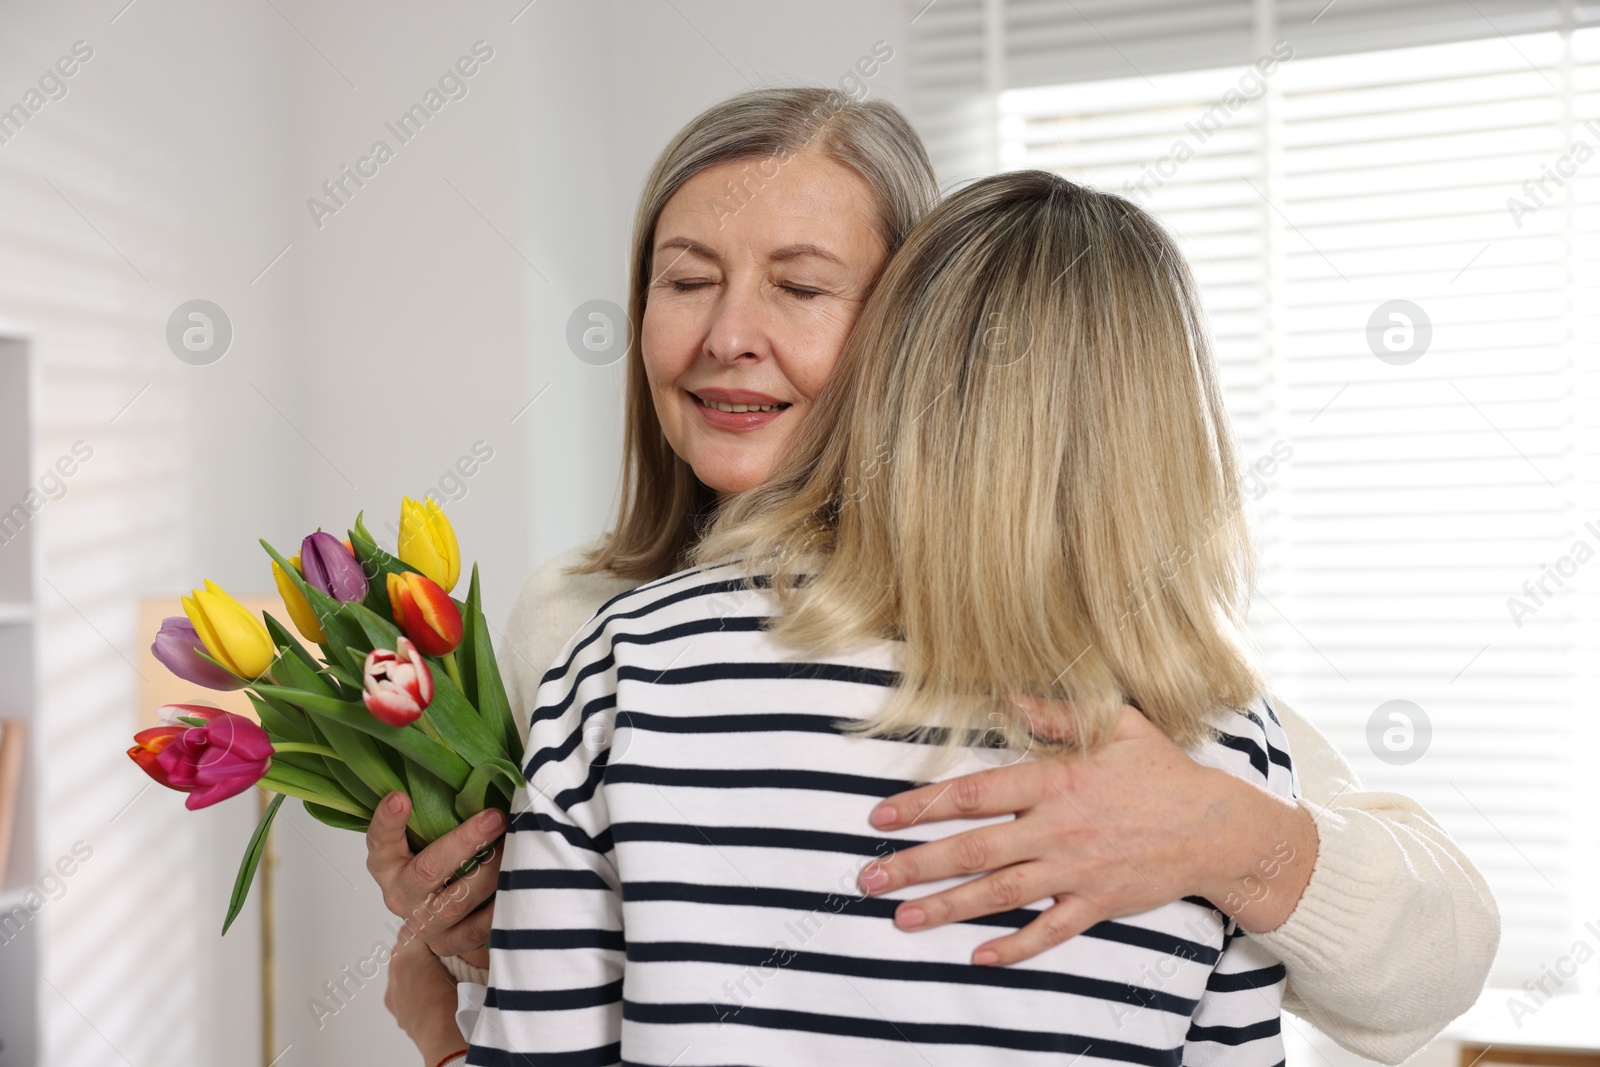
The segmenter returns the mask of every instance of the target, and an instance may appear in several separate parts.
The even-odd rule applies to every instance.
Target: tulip
[[[308,583],[342,602],[360,601],[367,595],[368,583],[363,568],[343,542],[328,533],[318,531],[305,538],[301,546],[302,572]]]
[[[274,560],[272,566],[274,580],[289,615],[302,636],[313,643],[322,644],[326,642],[326,637],[313,608],[291,579]],[[301,557],[293,556],[288,561],[297,570],[301,570]]]
[[[266,731],[249,719],[220,709],[197,705],[173,705],[160,710],[202,720],[204,725],[169,724],[146,729],[134,735],[135,745],[127,750],[130,757],[159,784],[189,794],[185,807],[196,811],[247,790],[267,773],[274,750]]]
[[[463,623],[459,609],[440,586],[429,578],[413,572],[387,574],[387,591],[396,624],[424,654],[441,656],[450,653],[460,644],[463,636]]]
[[[396,727],[404,727],[417,719],[431,702],[433,694],[433,681],[430,668],[413,643],[405,637],[399,637],[396,651],[377,648],[367,655],[363,671],[364,685],[363,700],[368,710],[379,720]]]
[[[403,497],[400,528],[397,541],[397,553],[401,561],[415,568],[438,584],[447,593],[454,589],[460,577],[460,551],[453,528],[438,502],[429,498],[420,503]]]
[[[265,673],[272,664],[276,650],[266,627],[252,614],[212,581],[206,580],[204,588],[194,590],[191,597],[182,598],[185,613],[195,628],[207,652],[217,661],[242,678],[253,680]]]
[[[246,681],[201,657],[199,653],[203,645],[195,628],[184,615],[164,619],[151,647],[152,654],[170,671],[179,678],[194,684],[217,690],[234,690],[246,685]]]

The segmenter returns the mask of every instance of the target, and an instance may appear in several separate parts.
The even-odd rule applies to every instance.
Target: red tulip
[[[134,735],[135,745],[128,750],[128,755],[158,783],[189,794],[185,807],[196,811],[247,790],[266,774],[274,751],[267,733],[257,724],[242,716],[201,705],[172,705],[161,710],[204,721],[204,725],[170,724],[149,728]]]
[[[431,702],[433,694],[433,681],[430,668],[413,643],[405,637],[399,637],[396,651],[376,649],[369,653],[365,661],[363,702],[374,717],[392,726],[403,727],[416,720]]]
[[[463,624],[459,609],[441,586],[417,572],[391,573],[387,577],[387,591],[396,624],[424,654],[442,656],[454,650],[462,642]]]

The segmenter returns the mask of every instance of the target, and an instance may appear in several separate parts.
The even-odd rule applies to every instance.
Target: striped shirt
[[[747,588],[741,570],[723,566],[674,575],[614,598],[570,641],[540,687],[528,737],[527,786],[514,797],[490,944],[490,985],[467,1062],[476,1066],[868,1064],[919,1067],[1068,1064],[1273,1065],[1283,1062],[1279,1015],[1285,968],[1204,900],[1192,898],[1108,922],[1014,967],[978,967],[968,962],[977,945],[1032,921],[1050,901],[912,934],[893,926],[894,902],[960,884],[958,879],[912,887],[882,898],[862,898],[855,878],[874,857],[1001,819],[949,820],[880,835],[867,820],[877,801],[919,783],[929,744],[846,734],[838,722],[869,717],[884,707],[895,678],[895,643],[807,661],[770,638],[763,625],[778,608],[770,593]],[[1190,751],[1197,761],[1292,796],[1293,774],[1282,729],[1265,702],[1216,717],[1217,738]],[[971,747],[938,774],[940,780],[993,766],[1005,753]]]

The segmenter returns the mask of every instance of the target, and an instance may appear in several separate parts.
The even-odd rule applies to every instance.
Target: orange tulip
[[[415,572],[391,573],[387,577],[387,591],[396,624],[423,654],[441,656],[451,652],[460,644],[463,636],[463,622],[459,609],[440,585],[424,575]]]

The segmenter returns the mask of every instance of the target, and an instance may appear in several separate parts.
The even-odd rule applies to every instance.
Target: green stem
[[[276,753],[304,753],[313,754],[335,759],[343,760],[336,751],[327,746],[308,743],[288,742],[278,743],[274,742],[273,747]]]
[[[349,814],[358,818],[368,819],[372,818],[372,812],[362,807],[350,799],[329,797],[276,780],[269,774],[258,781],[259,786]]]
[[[425,714],[414,721],[414,725],[425,735],[439,744],[449,747],[436,727]]]
[[[443,663],[447,674],[457,686],[465,693],[454,650],[443,655]]]

